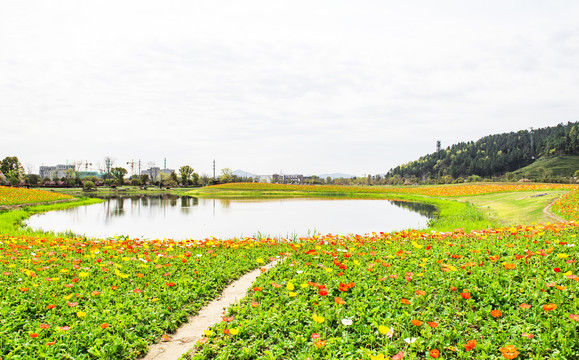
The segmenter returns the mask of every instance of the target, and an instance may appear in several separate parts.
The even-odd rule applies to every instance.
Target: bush
[[[94,182],[90,181],[85,181],[83,184],[83,190],[86,191],[91,191],[96,189],[96,186]]]

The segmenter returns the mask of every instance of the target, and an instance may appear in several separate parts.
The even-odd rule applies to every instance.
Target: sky
[[[377,174],[435,151],[437,139],[445,147],[462,141],[474,141],[486,135],[579,121],[579,1],[499,0],[482,1],[292,0],[154,1],[2,0],[0,4],[0,157],[17,156],[26,169],[38,174],[38,166],[88,161],[92,168],[104,167],[104,156],[113,157],[115,166],[131,167],[126,162],[141,160],[142,169],[153,164],[175,169],[188,164],[201,174],[212,174],[213,159],[218,173],[223,168],[239,169],[256,174],[286,173],[317,174],[338,172],[356,175]]]

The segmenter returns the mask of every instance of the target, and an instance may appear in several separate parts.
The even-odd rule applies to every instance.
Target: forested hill
[[[515,132],[486,136],[474,142],[462,142],[422,157],[415,161],[402,165],[390,170],[387,174],[387,178],[392,177],[415,178],[419,180],[439,179],[447,174],[455,178],[477,175],[483,177],[499,176],[528,165],[538,158],[561,155],[579,155],[579,122],[568,123],[550,127],[536,129],[532,131],[526,130]],[[533,143],[533,150],[531,146],[531,135]]]

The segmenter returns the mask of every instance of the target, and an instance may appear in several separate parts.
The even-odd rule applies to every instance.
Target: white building
[[[70,169],[75,170],[75,165],[66,165],[58,164],[60,165],[52,166],[40,166],[39,170],[39,174],[42,179],[47,178],[53,179],[56,178],[61,179],[59,178],[65,177],[65,171]]]

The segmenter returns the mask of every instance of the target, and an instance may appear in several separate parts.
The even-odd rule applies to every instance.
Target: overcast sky
[[[38,173],[38,166],[86,160],[96,165],[108,155],[130,170],[125,162],[141,159],[143,168],[153,161],[161,167],[166,156],[168,169],[190,164],[197,172],[211,174],[213,158],[218,170],[227,167],[259,174],[344,172],[356,175],[380,173],[434,151],[437,139],[445,147],[457,142],[475,140],[486,135],[579,121],[579,1],[464,1],[371,1],[309,0],[155,1],[1,0],[0,11],[0,158],[14,155]]]

